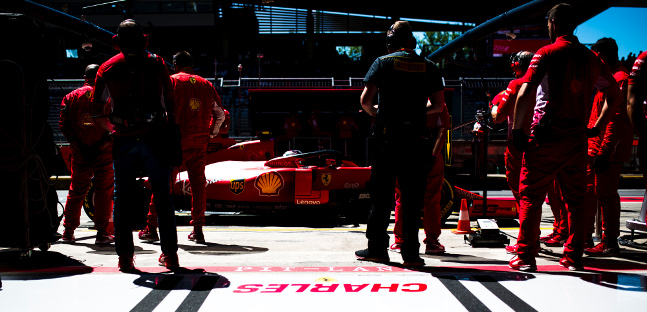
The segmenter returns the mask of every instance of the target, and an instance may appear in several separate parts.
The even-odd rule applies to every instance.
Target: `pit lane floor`
[[[545,247],[538,258],[539,272],[526,273],[510,270],[507,265],[510,258],[501,247],[471,247],[465,243],[463,235],[453,235],[450,230],[456,228],[458,216],[452,216],[444,228],[440,239],[447,249],[446,254],[434,256],[420,255],[427,261],[424,268],[413,270],[403,269],[399,254],[390,252],[391,262],[385,264],[356,261],[353,251],[365,248],[365,224],[332,226],[318,224],[309,220],[287,220],[233,216],[216,218],[213,225],[205,227],[206,244],[197,244],[186,239],[191,230],[186,217],[178,217],[180,269],[173,272],[157,266],[160,245],[136,241],[136,265],[140,272],[129,274],[118,272],[114,246],[95,246],[91,220],[85,218],[76,232],[77,241],[74,245],[55,244],[46,252],[35,250],[28,261],[17,260],[17,250],[0,248],[0,275],[3,283],[0,292],[0,310],[5,311],[177,311],[331,311],[388,311],[404,308],[440,311],[563,311],[576,309],[590,311],[642,310],[647,304],[647,251],[623,246],[620,256],[599,258],[585,257],[585,272],[571,272],[557,265],[562,248]],[[622,191],[621,235],[628,234],[623,222],[638,216],[644,190]],[[504,222],[501,229],[514,243],[518,230],[514,222]],[[542,234],[550,233],[552,218],[550,210],[546,205],[542,219]],[[488,191],[490,197],[509,197],[509,193]],[[60,200],[64,201],[67,191],[58,191]]]

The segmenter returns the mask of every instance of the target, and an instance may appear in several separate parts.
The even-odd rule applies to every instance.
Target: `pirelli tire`
[[[134,212],[131,212],[132,217],[133,228],[139,229],[146,226],[146,216],[148,212],[148,209],[151,198],[152,191],[149,190],[143,187],[141,178],[138,182],[139,184],[135,193],[134,204]],[[87,216],[94,222],[95,200],[95,193],[94,178],[91,178],[90,186],[83,202],[83,209]]]
[[[456,203],[457,202],[455,189],[446,175],[445,174],[441,191],[440,207],[441,221],[441,226],[445,224],[446,221],[449,217],[455,210],[457,206]],[[422,212],[421,210],[419,227],[423,227],[424,206]]]
[[[444,225],[446,221],[453,212],[456,211],[459,206],[455,190],[453,185],[446,175],[444,177],[443,184],[441,190],[440,210],[441,216],[441,225]]]
[[[90,186],[87,192],[85,198],[84,196],[83,207],[84,211],[89,218],[93,221],[94,221],[94,212],[95,208],[94,201],[95,190],[94,183],[94,178],[92,178],[90,184]]]

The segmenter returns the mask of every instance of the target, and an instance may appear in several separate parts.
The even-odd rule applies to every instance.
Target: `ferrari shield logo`
[[[259,196],[278,196],[280,191],[284,186],[284,182],[283,178],[279,173],[275,172],[269,172],[261,174],[257,177],[254,185],[259,191]]]
[[[244,190],[245,186],[245,180],[243,179],[234,179],[230,180],[230,190],[233,194],[237,195],[241,194]]]
[[[92,98],[92,91],[86,91],[84,95],[85,95],[85,97],[89,99]]]
[[[190,77],[189,80],[191,84],[195,84],[196,83],[196,79],[194,77]]]
[[[330,184],[332,176],[330,173],[322,173],[321,176],[321,180],[324,186],[328,186]]]

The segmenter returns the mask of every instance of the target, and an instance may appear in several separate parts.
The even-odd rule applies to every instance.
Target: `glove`
[[[532,136],[528,135],[521,129],[517,129],[512,131],[513,140],[513,144],[516,149],[520,151],[525,151],[528,147],[529,143],[529,139],[535,138]]]
[[[601,132],[601,130],[599,128],[595,127],[591,128],[587,128],[585,132],[587,137],[587,138],[598,137]]]
[[[600,173],[605,171],[609,169],[610,163],[610,156],[607,154],[600,154],[595,157],[595,158],[592,165],[595,170]]]

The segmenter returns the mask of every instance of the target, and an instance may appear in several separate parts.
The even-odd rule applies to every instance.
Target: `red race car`
[[[274,140],[257,140],[238,143],[234,140],[216,137],[210,140],[205,171],[207,180],[207,214],[244,214],[287,213],[297,211],[315,211],[328,212],[357,218],[365,221],[370,199],[368,192],[368,185],[370,178],[370,167],[361,167],[350,161],[344,159],[339,151],[327,150],[305,153],[292,153],[286,156],[275,157]],[[479,200],[480,196],[452,185],[446,175],[442,188],[441,209],[443,223],[454,212],[460,209],[460,199]],[[175,176],[172,187],[175,209],[181,214],[191,211],[191,192],[187,173],[181,166]],[[494,201],[488,204],[488,217],[493,218],[515,218],[517,214],[516,207],[497,208]],[[150,187],[146,179],[142,178],[142,189],[141,196],[138,200],[142,213],[146,212],[150,198]],[[84,210],[89,217],[93,218],[94,202],[94,190],[91,186],[84,203]],[[470,217],[475,218],[483,213],[480,205],[470,206]],[[69,168],[69,146],[62,146],[61,151]]]
[[[251,213],[284,212],[296,209],[316,210],[316,207],[330,209],[334,207],[346,208],[349,203],[368,204],[369,199],[367,185],[370,178],[370,167],[359,167],[355,163],[345,160],[340,152],[331,150],[324,150],[310,153],[291,153],[287,156],[273,158],[269,160],[247,161],[222,161],[207,165],[205,169],[207,180],[207,212],[229,214],[236,213]],[[173,183],[172,193],[186,200],[175,202],[176,209],[190,210],[190,186],[187,171],[180,171]],[[228,149],[238,148],[233,146]]]

